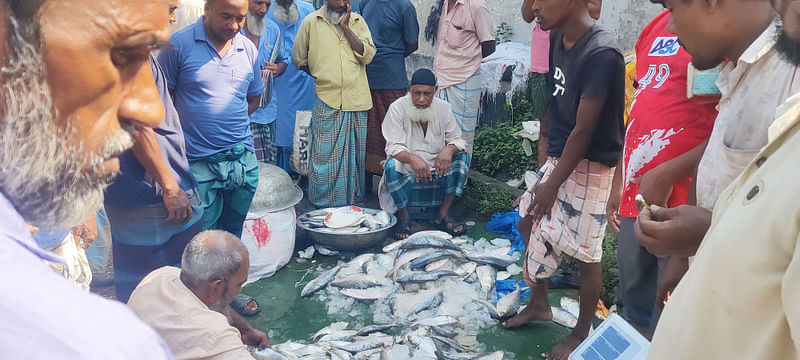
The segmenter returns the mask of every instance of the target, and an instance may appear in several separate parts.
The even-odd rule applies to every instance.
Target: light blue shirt
[[[296,112],[302,110],[312,110],[316,97],[314,80],[311,76],[295,67],[292,63],[288,62],[286,70],[283,74],[275,79],[273,97],[272,101],[277,103],[277,116],[275,145],[283,147],[291,147],[293,143]],[[296,22],[287,24],[276,20],[273,15],[274,10],[278,5],[273,3],[266,17],[276,23],[281,30],[283,51],[287,54],[291,54],[296,35],[304,18],[315,11],[314,7],[305,1],[295,0],[299,16]]]
[[[258,50],[258,57],[257,62],[258,66],[263,67],[266,62],[270,61],[277,40],[280,41],[278,37],[281,32],[277,24],[265,16],[266,27],[259,39]],[[277,113],[277,102],[275,98],[275,89],[273,89],[273,94],[272,101],[264,108],[259,107],[254,113],[250,115],[250,122],[265,125],[271,123],[276,119]],[[277,51],[276,58],[272,63],[287,63],[287,57],[282,47]],[[242,29],[243,36],[245,30]]]
[[[157,333],[144,324],[123,304],[84,291],[80,288],[54,272],[43,260],[60,263],[64,260],[39,248],[31,236],[24,220],[5,197],[0,193],[0,269],[0,273],[7,274],[0,289],[0,345],[3,359],[75,359],[98,360],[108,359],[131,360],[146,359],[161,360],[172,359],[169,349]]]
[[[180,118],[186,141],[187,159],[192,160],[202,159],[217,153],[226,151],[237,145],[244,145],[250,152],[254,151],[253,139],[249,124],[247,97],[259,96],[265,91],[257,62],[258,52],[255,45],[242,34],[236,34],[228,51],[222,58],[207,36],[203,24],[202,17],[196,23],[181,30],[171,36],[171,47],[161,51],[158,57],[158,61],[162,68],[169,88],[174,91],[174,104]]]

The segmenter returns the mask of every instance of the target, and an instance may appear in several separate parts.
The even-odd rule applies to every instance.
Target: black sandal
[[[397,217],[397,223],[395,233],[395,240],[403,240],[411,236],[410,219],[403,218]]]
[[[466,228],[465,224],[457,222],[448,215],[442,219],[435,222],[441,230],[446,232],[453,236],[458,236],[462,235],[466,232]],[[456,231],[455,229],[461,226],[461,231]]]

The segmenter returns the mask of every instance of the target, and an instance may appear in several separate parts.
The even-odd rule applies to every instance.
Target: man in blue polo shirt
[[[276,135],[275,130],[275,121],[277,113],[277,102],[275,98],[274,88],[268,85],[286,69],[286,55],[280,46],[281,38],[281,32],[277,24],[265,16],[271,5],[271,0],[250,0],[248,13],[242,33],[258,47],[258,55],[257,64],[262,68],[262,80],[270,81],[264,85],[272,96],[266,96],[262,99],[258,109],[250,115],[251,127],[254,139],[255,154],[259,162],[272,163],[276,162],[277,151],[274,141]],[[267,76],[263,75],[267,71]]]
[[[408,92],[408,82],[405,58],[418,49],[419,27],[415,8],[409,0],[352,0],[352,9],[363,16],[370,30],[377,51],[373,60],[366,68],[373,105],[372,109],[368,111],[368,118],[365,161],[367,174],[366,181],[367,189],[371,189],[372,174],[382,175],[384,169],[381,164],[386,158],[386,142],[382,133],[382,124],[390,105]]]
[[[240,33],[248,10],[248,0],[208,0],[205,6],[205,15],[196,23],[174,34],[171,39],[172,46],[159,54],[158,60],[162,67],[184,130],[187,154],[191,169],[199,183],[198,192],[204,207],[203,228],[224,230],[240,236],[245,218],[258,183],[258,171],[249,117],[257,108],[264,89],[255,45]]]
[[[297,111],[312,110],[316,97],[314,80],[310,75],[294,66],[291,62],[278,64],[281,75],[275,79],[272,101],[277,103],[276,136],[273,140],[276,146],[278,154],[276,164],[291,174],[293,173],[289,160],[293,146],[296,115]],[[301,0],[275,0],[275,6],[270,7],[267,17],[278,25],[282,39],[281,43],[284,54],[291,54],[296,35],[304,18],[316,10],[311,4]]]

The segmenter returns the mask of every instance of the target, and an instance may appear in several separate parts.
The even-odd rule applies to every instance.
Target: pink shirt
[[[482,42],[494,40],[494,27],[491,19],[491,15],[483,0],[458,0],[452,9],[448,9],[449,1],[445,0],[439,22],[434,60],[434,68],[437,78],[438,87],[443,88],[462,83],[479,70],[482,59]]]
[[[532,32],[531,47],[531,61],[530,72],[545,74],[549,73],[549,56],[550,44],[549,31],[542,30],[538,22],[537,22]]]

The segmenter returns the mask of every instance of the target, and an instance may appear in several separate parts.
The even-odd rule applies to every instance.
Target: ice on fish
[[[506,270],[510,275],[515,276],[521,273],[522,272],[522,268],[518,265],[515,263],[513,263],[507,267]]]
[[[509,279],[512,275],[509,272],[505,271],[498,271],[497,274],[497,280],[505,280]]]
[[[476,268],[476,272],[481,286],[481,290],[485,297],[491,292],[494,287],[498,275],[497,271],[493,266],[487,265],[481,265]]]
[[[517,314],[517,312],[520,308],[521,300],[520,296],[523,289],[517,285],[515,290],[498,300],[497,306],[496,306],[498,314],[501,318],[508,318]]]

